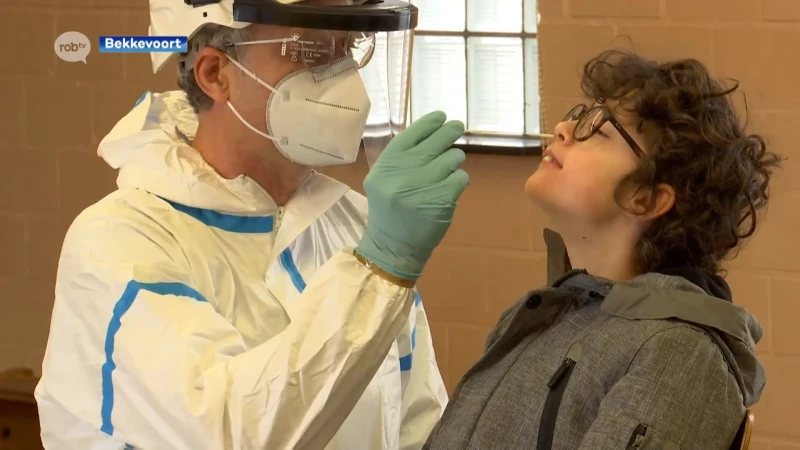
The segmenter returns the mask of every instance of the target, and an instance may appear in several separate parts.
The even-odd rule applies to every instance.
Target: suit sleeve
[[[301,296],[298,317],[281,333],[249,349],[237,329],[213,308],[213,288],[197,285],[187,269],[188,263],[158,244],[166,239],[144,234],[139,228],[85,222],[68,234],[62,254],[52,326],[38,399],[51,401],[107,434],[137,448],[212,449],[249,448],[322,448],[332,438],[378,369],[411,311],[414,291],[388,283],[361,265],[351,254],[342,251],[320,268]],[[49,426],[42,418],[43,430]]]
[[[441,417],[448,400],[448,395],[437,363],[427,316],[419,292],[415,292],[415,307],[408,325],[410,329],[411,352],[407,356],[403,356],[400,361],[403,390],[402,399],[402,419],[400,435],[400,449],[405,450],[416,450],[422,448],[432,430]]]
[[[705,333],[685,325],[678,325],[653,336],[639,351],[626,374],[616,383],[601,402],[598,415],[582,442],[580,449],[625,448],[637,442],[636,449],[676,449],[683,448],[728,449],[743,419],[745,410],[740,390],[719,348]]]

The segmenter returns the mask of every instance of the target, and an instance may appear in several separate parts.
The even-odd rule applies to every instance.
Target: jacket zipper
[[[640,448],[644,442],[648,428],[644,424],[639,424],[634,430],[628,443],[625,450],[636,450]]]
[[[582,349],[580,343],[574,343],[570,347],[565,358],[547,383],[549,390],[545,403],[540,422],[536,450],[551,450],[557,418],[564,393],[576,365],[580,361]]]

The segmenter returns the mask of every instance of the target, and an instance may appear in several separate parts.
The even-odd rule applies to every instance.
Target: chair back
[[[748,410],[746,410],[744,419],[730,448],[730,450],[747,450],[749,447],[753,429],[754,421],[754,415]]]
[[[37,450],[43,450],[37,405],[34,395],[34,391],[39,379],[30,368],[15,368],[0,372],[0,450],[24,449]]]

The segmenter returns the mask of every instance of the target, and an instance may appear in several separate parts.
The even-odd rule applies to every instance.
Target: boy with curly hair
[[[552,228],[562,236],[573,268],[549,287],[533,291],[502,315],[480,360],[465,374],[425,448],[450,449],[729,449],[748,407],[757,402],[765,385],[765,372],[754,351],[763,329],[746,309],[733,303],[729,285],[719,275],[723,259],[733,254],[756,229],[758,211],[767,204],[770,178],[782,159],[768,150],[761,136],[746,133],[729,97],[737,87],[727,89],[713,79],[704,65],[693,59],[659,63],[625,52],[610,49],[585,64],[581,88],[594,103],[575,106],[555,128],[555,142],[545,149],[541,164],[524,186],[528,197],[547,214]]]

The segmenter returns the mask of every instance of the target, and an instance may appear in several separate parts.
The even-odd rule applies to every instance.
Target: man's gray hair
[[[213,101],[198,85],[193,68],[194,59],[198,51],[207,47],[216,48],[231,57],[238,60],[238,50],[234,44],[251,40],[251,34],[248,28],[237,29],[214,24],[208,24],[201,28],[188,42],[188,52],[181,55],[178,61],[178,86],[186,93],[188,101],[196,112],[208,109],[213,105]]]

